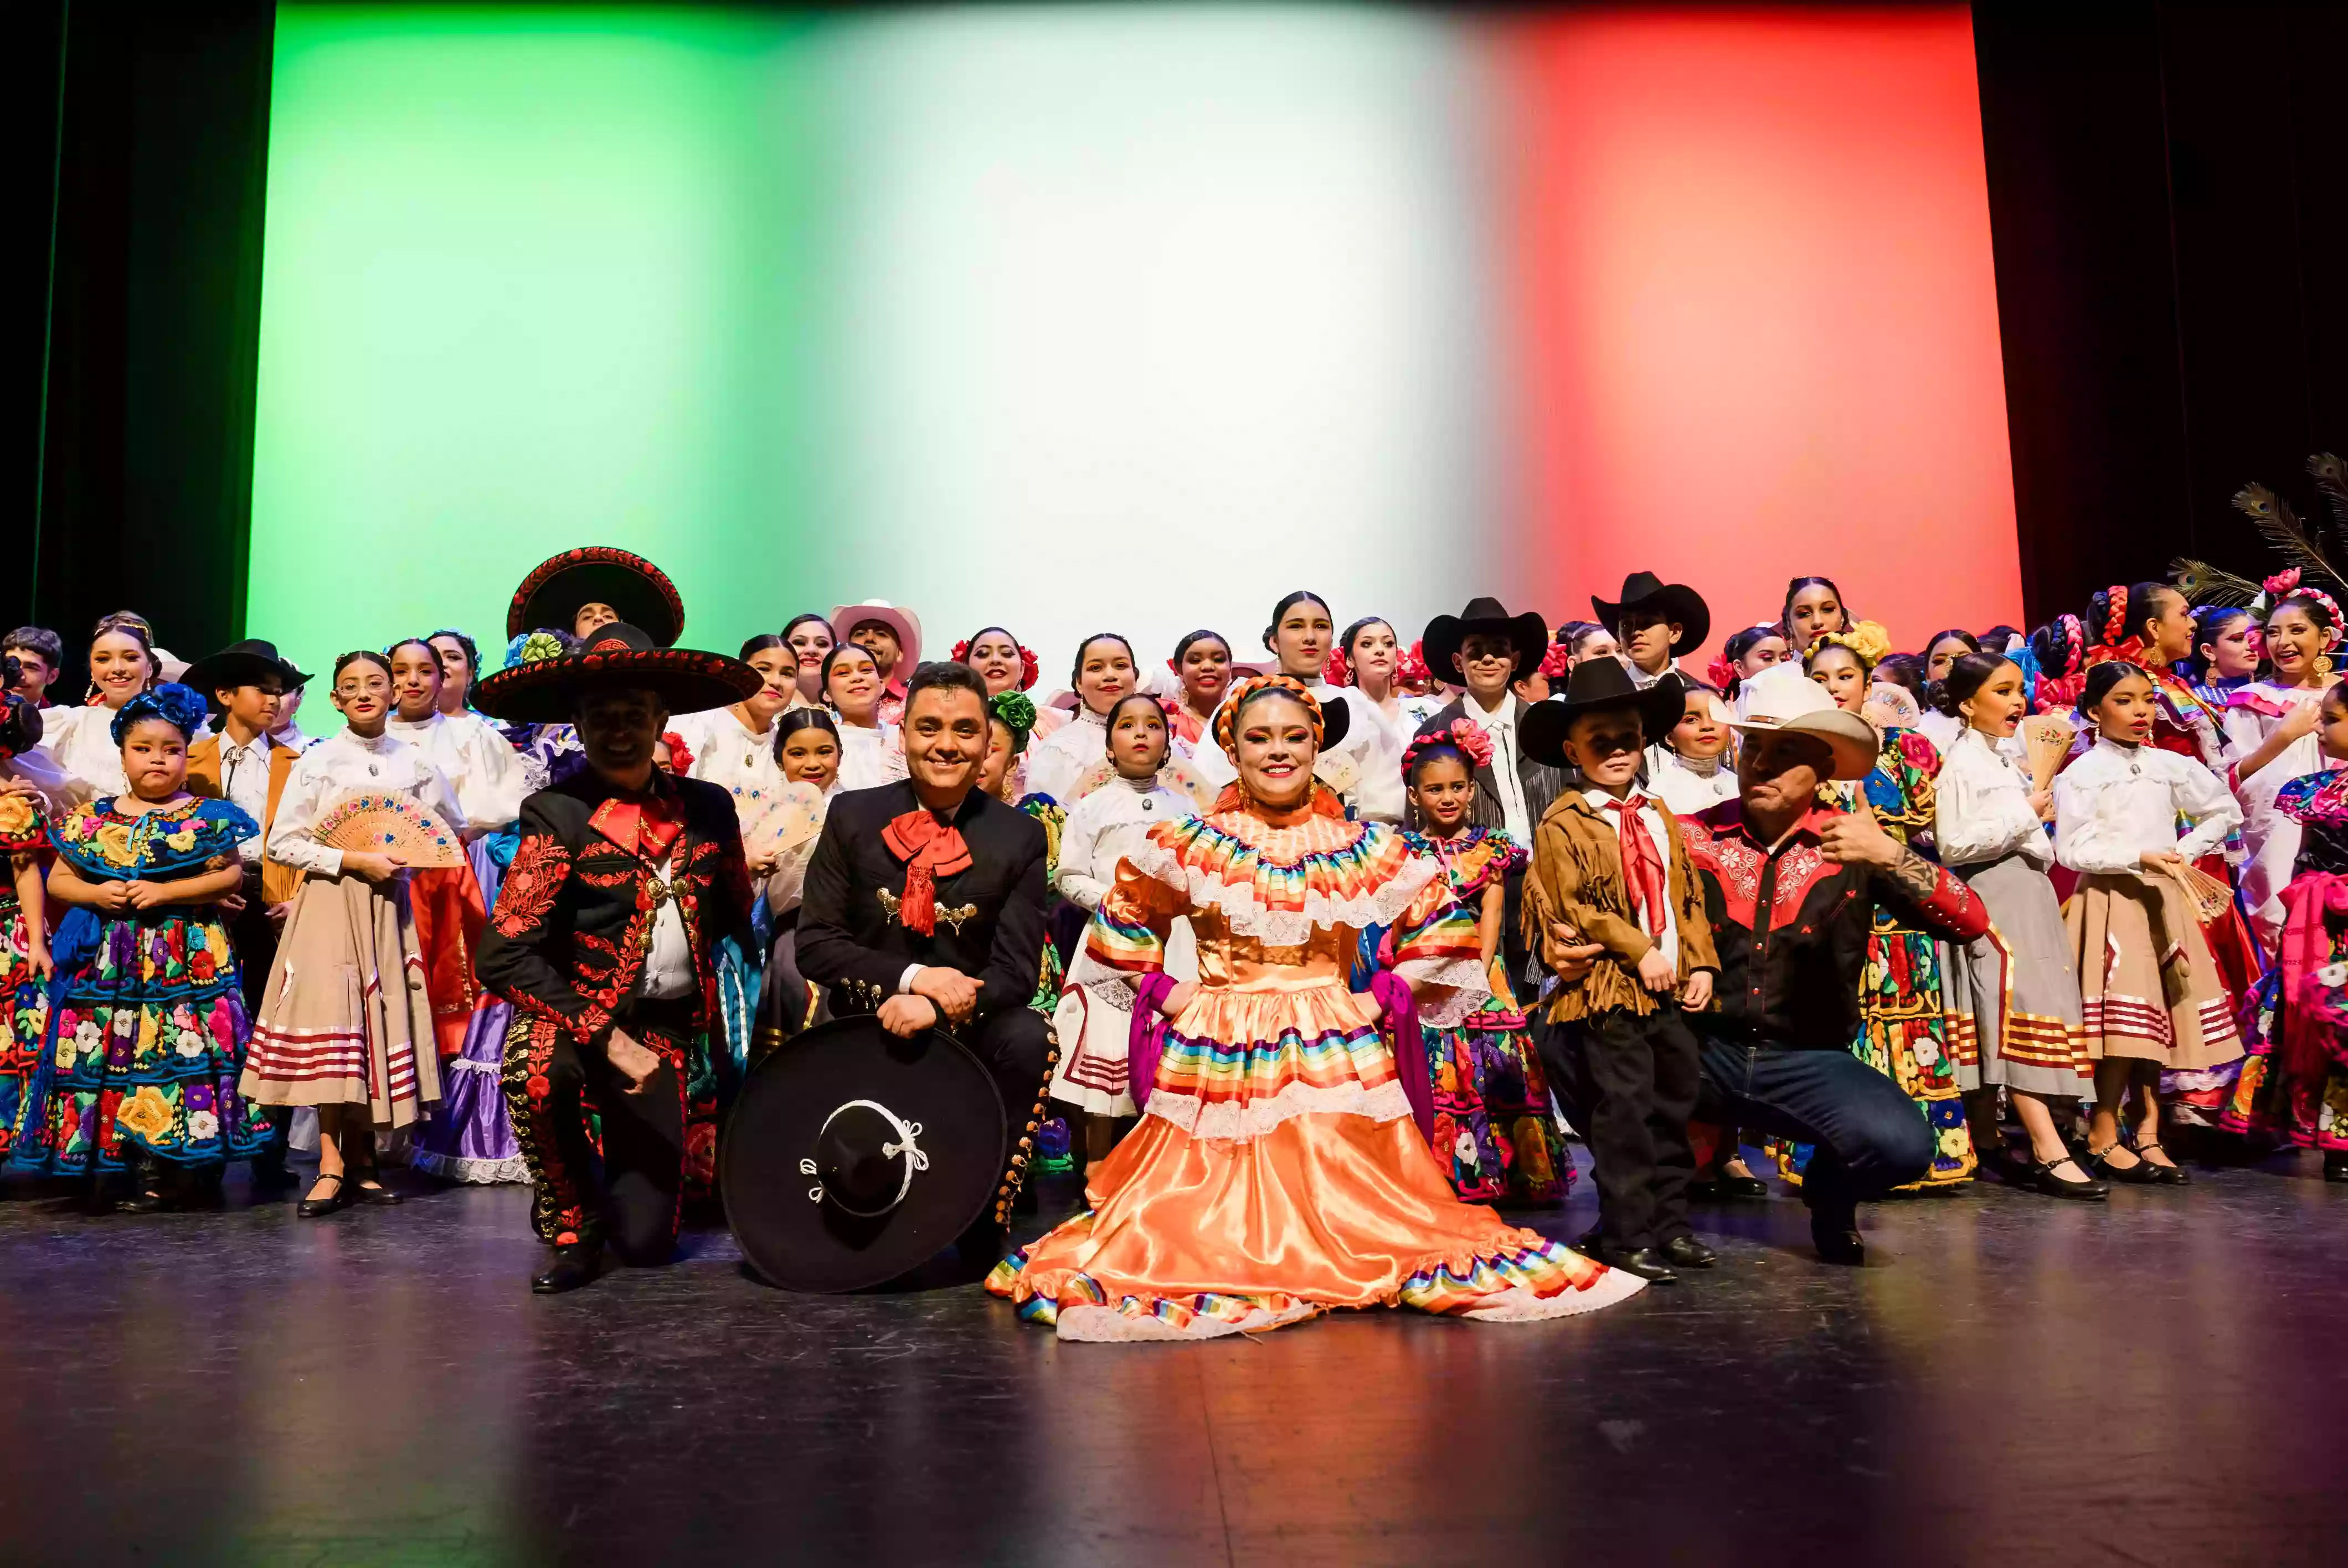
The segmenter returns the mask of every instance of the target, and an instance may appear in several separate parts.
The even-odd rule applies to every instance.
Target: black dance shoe
[[[1592,1255],[1606,1266],[1633,1275],[1653,1284],[1676,1284],[1679,1277],[1664,1261],[1662,1255],[1650,1248],[1623,1248],[1601,1244],[1592,1248]]]
[[[2058,1198],[2099,1202],[2106,1197],[2109,1190],[2107,1184],[2085,1178],[2073,1180],[2060,1175],[2056,1168],[2071,1156],[2066,1156],[2053,1162],[2039,1161],[2034,1157],[2028,1165],[2026,1177],[2014,1184],[2026,1184],[2044,1195]]]
[[[1813,1209],[1810,1221],[1814,1243],[1822,1260],[1828,1263],[1859,1267],[1867,1262],[1864,1240],[1856,1225],[1855,1215]]]
[[[2099,1152],[2089,1150],[2084,1161],[2096,1176],[2113,1183],[2145,1185],[2160,1184],[2163,1178],[2157,1174],[2150,1163],[2139,1157],[2135,1163],[2124,1167],[2114,1164],[2109,1156],[2123,1145],[2116,1143]]]
[[[355,1180],[349,1189],[353,1203],[375,1206],[397,1206],[405,1201],[402,1194],[382,1184],[376,1169],[369,1167],[357,1173]]]
[[[1693,1235],[1680,1235],[1664,1243],[1660,1250],[1663,1258],[1675,1267],[1696,1269],[1710,1269],[1717,1263],[1718,1255],[1715,1250]]]
[[[602,1274],[603,1266],[603,1249],[600,1242],[582,1242],[555,1246],[553,1263],[530,1281],[532,1293],[548,1295],[565,1293],[591,1284]]]
[[[2141,1144],[2131,1140],[2128,1146],[2137,1154],[2146,1168],[2153,1172],[2153,1181],[2160,1184],[2181,1185],[2190,1184],[2190,1173],[2176,1164],[2157,1164],[2147,1157],[2151,1152],[2168,1153],[2158,1141]]]
[[[304,1219],[325,1217],[350,1206],[355,1201],[350,1194],[350,1185],[342,1174],[322,1174],[317,1181],[335,1183],[334,1193],[324,1197],[304,1196],[297,1205],[297,1215]]]
[[[2337,1152],[2327,1152],[2324,1157],[2322,1170],[2324,1180],[2329,1183],[2348,1183],[2348,1154]]]
[[[1723,1170],[1715,1179],[1714,1184],[1718,1196],[1724,1200],[1765,1200],[1770,1196],[1770,1188],[1763,1179],[1748,1173],[1741,1175]]]

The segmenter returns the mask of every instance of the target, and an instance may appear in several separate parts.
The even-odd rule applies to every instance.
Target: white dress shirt
[[[2042,868],[2053,861],[2055,853],[2030,801],[2030,777],[1982,733],[1967,725],[1952,737],[1936,785],[1934,842],[1941,863],[1952,867],[1992,862],[2019,851]]]
[[[1352,723],[1362,732],[1361,770],[1354,801],[1358,815],[1365,819],[1399,825],[1404,819],[1406,792],[1400,770],[1403,753],[1422,722],[1404,701],[1397,699],[1394,716],[1390,718],[1359,689],[1347,689],[1353,712]]]
[[[677,900],[673,897],[664,899],[654,914],[650,935],[650,944],[635,990],[637,996],[650,999],[668,999],[690,994],[695,983],[692,953]],[[677,868],[675,852],[657,874],[665,883]]]
[[[386,724],[387,733],[417,746],[448,783],[464,812],[460,819],[452,824],[469,841],[514,824],[529,787],[521,758],[511,744],[480,715],[469,712],[451,716],[435,712],[423,721],[410,722],[393,717]]]
[[[1643,934],[1648,937],[1667,959],[1677,962],[1676,918],[1672,907],[1669,875],[1674,838],[1649,796],[1634,789],[1632,797],[1641,801],[1638,815],[1663,862],[1664,876],[1663,919],[1662,932],[1655,931],[1643,911],[1634,907],[1633,914]],[[1616,801],[1603,790],[1587,787],[1581,792],[1585,801],[1619,835],[1619,812],[1610,809]],[[1627,889],[1631,871],[1627,863],[1622,867]]]
[[[422,804],[453,826],[463,820],[462,808],[448,782],[417,748],[389,733],[369,740],[346,730],[314,744],[294,762],[266,837],[268,857],[304,872],[334,877],[342,874],[343,851],[319,844],[312,833],[324,809],[345,794],[357,793],[400,794]]]
[[[1485,710],[1473,692],[1463,694],[1462,704],[1467,717],[1482,730],[1492,744],[1491,768],[1503,813],[1505,829],[1519,845],[1529,845],[1534,840],[1519,769],[1513,697],[1504,693],[1498,712]]]
[[[2057,822],[2055,857],[2062,865],[2084,873],[2140,874],[2142,852],[2174,850],[2191,862],[2215,850],[2241,821],[2241,810],[2223,783],[2201,764],[2152,745],[2129,746],[2103,738],[2056,777],[2054,786]],[[2181,839],[2176,825],[2180,815],[2192,824]]]
[[[238,746],[223,730],[217,737],[221,795],[246,812],[256,825],[256,834],[240,843],[240,855],[248,866],[258,866],[263,846],[261,829],[266,819],[272,743],[265,734],[257,735],[250,744]]]

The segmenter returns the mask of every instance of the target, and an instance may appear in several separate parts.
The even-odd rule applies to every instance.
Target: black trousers
[[[996,1083],[1007,1122],[1004,1167],[1008,1170],[1020,1149],[1020,1139],[1029,1136],[1025,1124],[1038,1115],[1053,1066],[1050,1025],[1044,1017],[1024,1005],[1000,1009],[954,1033],[987,1069]]]
[[[614,1012],[614,1025],[664,1059],[663,1067],[633,1094],[600,1051],[580,1050],[567,1032],[540,1020],[509,1036],[504,1084],[510,1112],[537,1187],[534,1223],[543,1239],[555,1243],[606,1241],[627,1264],[643,1265],[664,1262],[674,1251],[679,1224],[685,1143],[685,1059],[695,1011],[690,999],[663,1001],[630,999]],[[601,1153],[591,1140],[585,1111],[590,1104],[601,1114]]]
[[[242,889],[245,906],[229,923],[228,930],[239,966],[240,989],[249,1020],[259,1015],[279,941],[279,929],[270,919],[262,896],[261,867],[257,861],[244,865]],[[270,1130],[269,1141],[254,1158],[255,1167],[283,1172],[287,1159],[293,1107],[272,1107],[260,1111]]]
[[[1648,1016],[1612,1010],[1579,1022],[1546,1025],[1538,1039],[1543,1063],[1567,1115],[1591,1149],[1600,1203],[1599,1235],[1603,1245],[1629,1249],[1656,1247],[1692,1232],[1686,1218],[1686,1190],[1694,1164],[1686,1126],[1699,1095],[1699,1041],[1683,1011],[1668,1002]]]

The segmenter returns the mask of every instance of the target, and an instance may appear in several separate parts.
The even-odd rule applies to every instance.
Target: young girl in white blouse
[[[898,727],[881,719],[881,705],[886,691],[877,664],[870,653],[857,643],[840,643],[826,654],[822,668],[822,691],[834,716],[840,757],[838,774],[839,787],[850,790],[878,787],[907,775]]]
[[[1196,814],[1197,801],[1169,782],[1169,729],[1160,702],[1138,692],[1119,700],[1106,715],[1105,743],[1111,770],[1088,769],[1063,830],[1055,885],[1062,897],[1091,916],[1115,886],[1119,862],[1141,849],[1156,825]],[[1054,1017],[1061,1050],[1049,1091],[1076,1127],[1080,1114],[1087,1168],[1107,1157],[1114,1144],[1114,1119],[1137,1114],[1128,1080],[1128,1051],[1133,989],[1126,976],[1099,967],[1080,948]],[[1195,958],[1185,922],[1179,921],[1168,946],[1168,972],[1181,980],[1195,978]]]
[[[97,702],[43,709],[44,730],[37,745],[65,775],[51,802],[59,807],[130,793],[118,748],[112,739],[110,723],[126,702],[156,684],[160,669],[148,624],[143,618],[128,611],[108,615],[98,622],[88,655],[89,685]]]
[[[2054,815],[2053,792],[2033,794],[2028,777],[2003,747],[2028,710],[2022,670],[2001,653],[1966,652],[1946,667],[1936,684],[1941,715],[1953,723],[1936,788],[1934,835],[1941,860],[1982,899],[1994,929],[1962,947],[1944,948],[1943,989],[1972,1141],[1984,1164],[2008,1181],[2058,1198],[2096,1199],[2107,1192],[2072,1160],[2061,1130],[2093,1091],[2093,1063],[2085,1044],[2080,989],[2058,898],[2045,870],[2055,856],[2044,826]],[[2017,1169],[2006,1154],[1996,1108],[1999,1087],[2006,1089],[2031,1145],[2028,1170]]]
[[[2128,1183],[2184,1183],[2187,1178],[2160,1145],[2158,1087],[2161,1071],[2203,1071],[2238,1061],[2245,1050],[2181,872],[2219,845],[2240,819],[2240,810],[2223,783],[2201,764],[2151,744],[2157,701],[2151,680],[2135,665],[2113,660],[2088,670],[2080,706],[2098,739],[2055,780],[2056,859],[2083,875],[2064,916],[2083,992],[2083,1025],[2096,1091],[2088,1150],[2097,1174]],[[2132,1087],[2136,1098],[2127,1135],[2118,1123],[2121,1101]],[[2176,825],[2180,815],[2190,825],[2180,839]]]
[[[451,714],[445,706],[447,661],[431,641],[416,638],[394,644],[386,653],[392,673],[395,708],[385,732],[417,747],[447,780],[458,803],[461,815],[450,823],[470,844],[513,824],[529,790],[520,753],[484,717],[467,709]],[[494,897],[492,886],[484,883],[484,895]]]
[[[745,825],[757,821],[785,780],[778,747],[778,720],[790,707],[797,690],[798,655],[780,636],[762,633],[743,642],[738,657],[759,672],[764,684],[753,696],[724,708],[672,717],[671,727],[685,740],[691,758],[685,775],[719,784],[734,794],[738,816]],[[754,879],[773,870],[771,859],[758,859],[747,866]]]
[[[1692,816],[1738,796],[1735,761],[1730,753],[1729,712],[1719,693],[1706,686],[1688,684],[1682,715],[1676,725],[1646,753],[1650,788],[1676,816]]]
[[[1025,754],[1025,789],[1069,806],[1078,780],[1104,754],[1107,714],[1121,700],[1137,691],[1138,672],[1129,642],[1115,632],[1090,635],[1078,648],[1070,679],[1081,704],[1074,720],[1030,745]]]
[[[386,852],[330,848],[314,838],[314,826],[332,805],[352,794],[396,794],[416,801],[453,825],[463,811],[447,781],[417,747],[386,733],[393,699],[390,662],[369,650],[343,654],[334,666],[332,701],[346,720],[345,731],[314,744],[293,765],[267,837],[266,856],[304,874],[271,968],[240,1089],[244,1097],[264,1106],[315,1106],[320,1132],[320,1176],[298,1209],[303,1217],[319,1217],[359,1203],[396,1204],[398,1197],[375,1179],[374,1133],[409,1125],[441,1097],[432,1015],[405,864]]]

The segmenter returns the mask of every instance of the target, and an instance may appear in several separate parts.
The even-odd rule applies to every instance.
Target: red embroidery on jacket
[[[560,841],[549,835],[534,834],[521,838],[500,891],[492,917],[500,935],[512,939],[524,937],[541,927],[551,911],[572,868],[568,852]]]

